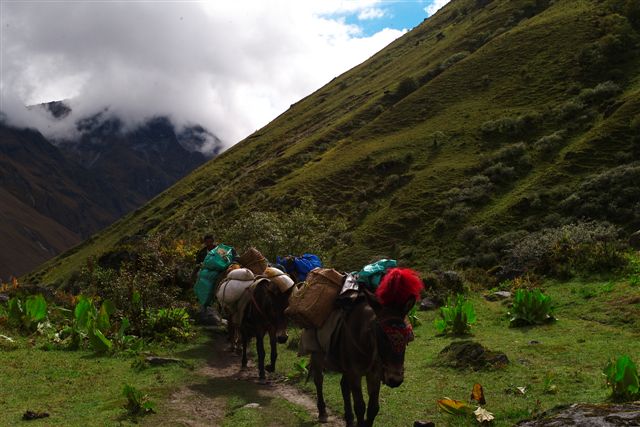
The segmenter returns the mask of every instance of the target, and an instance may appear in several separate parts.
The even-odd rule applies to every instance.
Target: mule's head
[[[384,384],[394,388],[400,386],[404,379],[404,363],[406,347],[414,337],[411,325],[405,320],[407,315],[417,300],[423,287],[422,282],[413,270],[396,268],[388,271],[376,291],[376,296],[381,306],[377,314],[378,320],[378,350],[382,365],[382,380]]]
[[[382,363],[382,382],[386,385],[393,388],[401,385],[404,379],[404,366],[405,354],[408,343],[414,339],[412,325],[405,320],[407,314],[415,302],[412,298],[406,305],[407,309],[398,310],[396,309],[383,308],[379,315],[378,326],[378,351],[380,359]]]

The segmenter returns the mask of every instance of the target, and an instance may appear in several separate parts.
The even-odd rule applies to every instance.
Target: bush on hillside
[[[566,130],[560,130],[550,134],[542,137],[535,141],[533,145],[536,150],[544,154],[548,154],[558,149],[564,142],[566,138]]]
[[[640,174],[640,162],[620,166],[587,178],[582,182],[573,194],[559,204],[563,211],[572,215],[577,218],[586,218],[604,220],[616,223],[626,224],[632,227],[640,227]]]
[[[623,246],[618,239],[619,230],[611,224],[594,222],[580,222],[553,228],[549,228],[529,234],[516,243],[507,253],[505,265],[508,270],[543,274],[562,278],[593,273],[610,272],[625,266],[627,262],[624,253]]]
[[[500,162],[488,167],[482,171],[482,174],[489,178],[492,183],[501,184],[507,183],[512,181],[517,175],[515,167],[508,166]]]
[[[460,51],[450,56],[439,65],[439,68],[444,71],[445,70],[464,59],[470,55],[470,52],[466,51]]]
[[[528,113],[515,117],[509,117],[509,116],[487,121],[482,124],[480,129],[485,136],[492,135],[501,135],[514,136],[527,134],[535,129],[542,119],[542,116],[536,113]]]
[[[327,218],[316,213],[315,204],[307,199],[299,207],[287,212],[276,212],[254,211],[242,216],[221,233],[225,242],[229,242],[240,253],[252,246],[258,248],[266,258],[274,261],[277,255],[293,254],[297,255],[307,252],[315,253],[328,263],[333,256],[346,246],[342,237],[347,228],[346,222],[339,217]]]
[[[621,91],[620,87],[612,81],[606,81],[599,84],[592,88],[587,88],[582,90],[577,97],[577,101],[586,104],[598,104],[619,94]]]

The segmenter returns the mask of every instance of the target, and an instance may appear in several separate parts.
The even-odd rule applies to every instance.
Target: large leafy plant
[[[459,294],[454,297],[449,297],[446,306],[440,308],[440,319],[435,319],[434,324],[439,333],[449,333],[453,335],[464,335],[469,333],[471,326],[476,320],[476,314],[471,302],[466,300],[463,295]]]
[[[150,310],[146,311],[146,317],[145,321],[144,334],[155,340],[161,341],[166,340],[181,342],[186,341],[193,336],[191,321],[190,316],[184,308],[162,308],[155,310]]]
[[[123,394],[127,401],[125,408],[127,410],[128,414],[134,417],[155,412],[156,404],[150,400],[148,396],[141,391],[130,385],[126,384],[123,389]]]
[[[86,337],[92,349],[98,353],[104,353],[112,350],[113,346],[113,342],[107,336],[111,330],[112,326],[110,318],[115,311],[115,307],[113,303],[107,300],[102,303],[98,310],[90,298],[81,295],[78,299],[73,312],[73,321],[71,325],[63,329],[59,334],[59,338],[64,342],[68,342],[70,348],[78,348]],[[123,319],[118,335],[123,335],[125,330],[128,325],[128,321]]]
[[[510,325],[516,327],[521,326],[541,324],[556,320],[552,314],[552,306],[550,297],[544,294],[537,288],[532,290],[524,289],[519,289],[515,292],[512,309],[510,313],[511,317],[510,321]]]
[[[47,304],[42,294],[28,296],[25,300],[15,296],[9,300],[7,306],[8,320],[10,324],[31,333],[37,329],[39,323],[43,322],[47,316]]]
[[[612,399],[619,401],[630,401],[640,399],[640,383],[636,366],[629,356],[624,355],[619,357],[616,361],[610,360],[603,370],[606,377],[607,384],[612,388]]]

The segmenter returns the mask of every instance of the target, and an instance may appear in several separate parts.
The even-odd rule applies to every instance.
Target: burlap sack
[[[251,247],[243,254],[237,260],[241,266],[250,269],[255,275],[262,275],[267,267],[268,263],[264,256],[255,248]]]
[[[291,296],[288,308],[284,311],[293,321],[306,328],[320,328],[329,316],[334,306],[334,303],[342,286],[345,276],[334,269],[317,268],[308,273],[307,280],[298,291]]]

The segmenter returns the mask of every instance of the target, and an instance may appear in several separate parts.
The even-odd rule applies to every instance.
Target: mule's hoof
[[[320,415],[318,421],[323,424],[328,422],[328,417],[325,413],[324,415]]]

